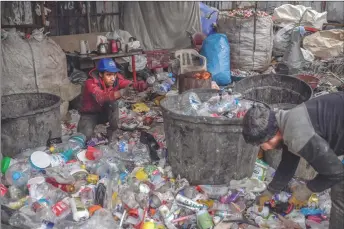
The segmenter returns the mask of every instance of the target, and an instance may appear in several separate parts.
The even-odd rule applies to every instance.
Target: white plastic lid
[[[51,160],[50,156],[46,153],[42,151],[37,151],[33,153],[32,154],[30,157],[30,162],[36,167],[42,169],[49,167],[51,164]]]

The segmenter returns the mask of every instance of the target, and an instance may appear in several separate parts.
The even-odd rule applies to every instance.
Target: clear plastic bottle
[[[218,202],[214,202],[213,206],[210,208],[213,210],[221,211],[225,211],[235,213],[237,212],[237,209],[231,204],[225,204]]]
[[[49,149],[51,153],[55,154],[56,153],[63,153],[71,149],[74,155],[80,151],[81,150],[85,148],[86,139],[85,135],[84,135],[80,133],[77,133],[75,134],[69,138],[68,142],[64,143],[56,144],[52,145]]]
[[[152,85],[156,82],[156,78],[153,76],[149,76],[151,77],[148,77],[146,81],[148,85]]]
[[[277,201],[284,203],[288,202],[288,200],[291,196],[292,195],[287,193],[282,191],[282,192],[279,193],[274,195],[273,198],[276,202]]]
[[[24,187],[27,183],[30,177],[31,171],[31,167],[28,163],[24,162],[18,162],[20,163],[16,163],[9,167],[5,175],[6,179],[7,182],[11,185],[13,185],[19,187]]]
[[[167,72],[160,72],[162,73],[158,73],[157,72],[156,77],[158,81],[163,81],[169,78],[169,73]]]
[[[71,160],[74,154],[73,150],[71,149],[69,149],[61,153],[58,153],[52,154],[50,158],[52,168],[53,167],[64,166],[67,162],[67,161]]]
[[[54,221],[59,221],[65,218],[71,213],[71,209],[69,203],[69,197],[67,197],[57,202],[52,206],[51,207],[51,212],[52,212],[55,219]]]
[[[27,229],[40,229],[44,224],[47,226],[51,226],[49,227],[44,227],[47,228],[53,228],[54,224],[46,221],[40,222],[33,219],[33,218],[26,215],[25,214],[18,211],[19,212],[16,212],[10,217],[9,222],[10,225],[18,228]]]
[[[187,92],[181,96],[180,107],[182,111],[183,114],[188,115],[197,115],[197,112],[200,108],[202,104],[201,100],[200,99],[196,93],[192,92]]]
[[[199,188],[203,191],[211,198],[218,198],[227,194],[228,194],[229,188],[225,186],[217,185],[198,185]]]

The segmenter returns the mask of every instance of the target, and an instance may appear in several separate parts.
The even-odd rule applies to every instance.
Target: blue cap
[[[100,59],[98,63],[97,69],[99,72],[103,72],[107,71],[108,72],[115,73],[120,71],[116,66],[115,62],[110,58],[103,58],[105,59]]]
[[[22,177],[22,173],[20,172],[15,171],[15,172],[12,173],[12,178],[14,181],[18,180]]]

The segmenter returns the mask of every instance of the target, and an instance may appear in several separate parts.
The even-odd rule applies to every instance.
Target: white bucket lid
[[[40,169],[43,169],[49,167],[51,164],[51,160],[50,156],[46,153],[42,151],[35,151],[30,157],[30,161],[33,165],[34,166]]]

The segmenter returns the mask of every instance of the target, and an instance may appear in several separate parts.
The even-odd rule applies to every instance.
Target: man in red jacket
[[[143,91],[146,87],[143,81],[133,85],[131,81],[124,78],[119,72],[120,71],[113,60],[109,58],[103,58],[98,63],[97,69],[91,70],[89,74],[90,78],[86,80],[82,96],[82,107],[79,111],[81,115],[78,125],[78,132],[83,133],[88,141],[92,136],[95,128],[97,124],[104,124],[108,121],[110,125],[107,130],[107,138],[111,141],[113,133],[118,129],[118,122],[119,114],[117,102],[118,99],[127,94],[127,90],[129,86],[134,86],[134,88]]]

